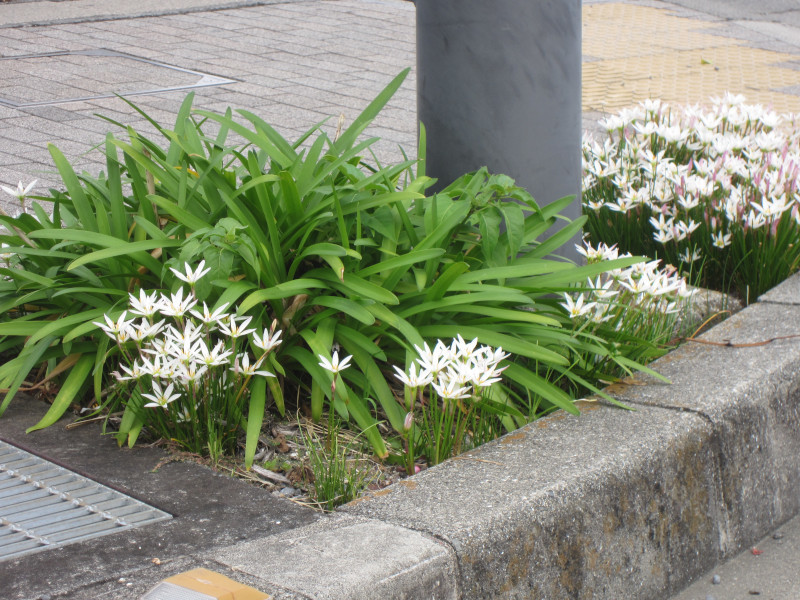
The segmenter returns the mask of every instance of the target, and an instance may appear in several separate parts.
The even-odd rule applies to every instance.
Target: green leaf
[[[402,255],[383,260],[377,263],[359,270],[357,273],[360,277],[365,278],[371,275],[379,273],[386,274],[391,271],[424,261],[428,261],[442,256],[446,251],[441,248],[433,248],[425,250],[415,250]]]
[[[375,321],[374,316],[362,305],[355,301],[340,297],[334,296],[316,296],[308,303],[313,306],[316,305],[334,309],[354,318],[362,323],[366,325],[372,325]]]
[[[96,251],[85,255],[80,258],[73,261],[67,268],[67,270],[72,270],[83,265],[108,259],[113,257],[129,255],[133,255],[143,251],[148,251],[160,248],[177,247],[181,245],[181,240],[173,239],[160,239],[156,240],[147,240],[136,242],[129,242],[119,246]],[[160,267],[153,268],[148,264],[144,264],[154,272],[158,272]],[[153,264],[160,264],[151,257]]]
[[[2,416],[10,402],[17,392],[34,366],[39,363],[43,355],[55,340],[55,337],[51,336],[43,339],[37,344],[24,348],[19,356],[5,364],[13,373],[11,381],[7,384],[9,389],[0,407],[0,416]]]
[[[245,466],[249,470],[252,465],[263,423],[266,400],[266,378],[259,376],[251,380],[250,387],[250,393],[249,408],[247,420],[245,452]]]
[[[57,147],[52,144],[48,144],[48,149],[55,163],[63,182],[66,187],[73,205],[83,227],[90,232],[98,232],[98,227],[94,210],[85,195],[84,191],[76,174],[71,165]]]
[[[466,262],[458,262],[450,265],[447,268],[437,279],[429,289],[426,295],[426,300],[429,302],[439,300],[446,294],[452,284],[464,273],[469,270]]]
[[[316,279],[303,278],[282,283],[266,289],[258,290],[248,295],[239,305],[239,314],[245,313],[251,308],[265,301],[286,298],[300,294],[304,294],[315,288],[324,288],[328,287],[325,283]]]
[[[365,109],[339,137],[333,145],[330,152],[335,155],[341,154],[344,150],[352,146],[354,142],[369,124],[378,114],[403,83],[410,70],[407,68],[397,75]]]
[[[578,415],[579,411],[575,405],[573,399],[562,390],[545,379],[530,370],[513,363],[511,363],[504,372],[504,376],[518,383],[535,394],[538,394],[558,407],[563,409],[571,414]]]
[[[27,429],[26,433],[45,428],[57,422],[75,399],[77,395],[83,386],[94,365],[95,359],[94,355],[88,354],[83,354],[72,368],[52,404],[43,418],[35,425]]]

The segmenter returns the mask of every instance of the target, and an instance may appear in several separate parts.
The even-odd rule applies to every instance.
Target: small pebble
[[[779,532],[775,532],[772,537],[776,540],[779,540],[783,538],[783,534]]]
[[[280,490],[279,495],[287,497],[291,497],[297,494],[297,490],[295,488],[291,487],[285,487]]]
[[[715,600],[714,596],[710,595],[707,595],[705,599],[706,600]]]
[[[719,575],[716,574],[712,576],[711,582],[712,584],[717,585],[721,583],[721,579]]]

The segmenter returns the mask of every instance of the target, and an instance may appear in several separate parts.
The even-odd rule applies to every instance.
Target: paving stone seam
[[[151,11],[134,14],[123,14],[101,15],[44,20],[5,24],[0,24],[0,30],[67,25],[86,23],[109,22],[167,16],[177,16],[207,12],[217,12],[221,11],[251,8],[255,7],[308,2],[315,2],[319,0],[240,0],[211,6],[191,7],[180,7],[173,9],[166,9],[159,11]]]

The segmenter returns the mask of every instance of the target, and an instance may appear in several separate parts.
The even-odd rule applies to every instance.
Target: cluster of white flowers
[[[280,344],[281,330],[276,330],[275,323],[259,335],[254,328],[249,328],[252,317],[237,317],[233,314],[224,312],[228,305],[224,304],[212,312],[204,302],[200,311],[192,289],[188,293],[182,288],[175,293],[168,295],[140,290],[138,297],[130,293],[128,310],[137,317],[127,319],[128,311],[123,311],[116,321],[104,314],[105,322],[94,323],[119,344],[128,365],[120,363],[121,372],[113,373],[118,381],[149,382],[152,393],[141,393],[148,401],[146,407],[167,409],[169,404],[183,397],[193,396],[198,389],[208,389],[207,380],[214,378],[238,388],[253,376],[275,377],[271,372],[259,369],[270,351]],[[177,277],[192,286],[208,272],[203,260],[194,272],[187,263],[184,273],[173,269]],[[252,358],[247,349],[248,341],[263,352],[256,358]],[[156,320],[159,316],[171,317],[174,323],[167,323],[165,319]],[[233,373],[232,380],[226,373]],[[169,382],[163,389],[163,381]]]
[[[631,321],[629,311],[635,309],[646,315],[672,315],[680,312],[684,304],[696,292],[688,287],[685,279],[679,275],[674,267],[659,268],[660,260],[635,263],[627,268],[612,269],[593,280],[588,277],[587,284],[588,292],[573,294],[565,293],[562,306],[573,319],[588,320],[595,323],[611,322],[618,329],[628,326]],[[589,264],[630,256],[630,253],[620,254],[615,245],[610,247],[601,242],[596,249],[586,241],[583,247],[576,245],[577,251],[587,258]],[[627,312],[628,320],[623,318]]]
[[[799,115],[780,115],[759,105],[746,105],[744,97],[727,94],[722,98],[713,98],[710,110],[694,106],[673,110],[659,100],[648,100],[599,122],[609,135],[602,143],[585,136],[583,144],[583,199],[585,207],[592,211],[608,210],[620,213],[637,213],[647,206],[654,215],[650,220],[654,239],[661,244],[675,243],[683,251],[680,259],[689,264],[702,257],[699,247],[723,249],[730,245],[737,232],[770,228],[773,235],[782,216],[788,212],[800,226],[800,191],[797,184],[800,171],[800,134],[793,126]],[[710,243],[699,243],[691,237],[701,225]]]
[[[422,347],[414,346],[419,356],[409,369],[408,373],[395,366],[396,376],[403,384],[412,389],[416,389],[430,385],[443,400],[450,400],[468,398],[476,394],[478,389],[488,387],[501,380],[500,376],[505,367],[499,367],[498,364],[510,356],[500,348],[494,349],[487,345],[478,346],[477,338],[467,343],[459,334],[448,346],[438,339],[432,351],[426,342]]]

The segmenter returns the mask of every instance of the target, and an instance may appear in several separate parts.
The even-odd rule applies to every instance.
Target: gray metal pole
[[[486,165],[492,172],[508,174],[529,191],[541,206],[565,196],[576,195],[576,200],[565,215],[573,220],[580,215],[581,155],[581,0],[416,0],[417,24],[418,114],[427,131],[427,174],[438,179],[441,188],[465,173]],[[578,256],[569,245],[562,253],[575,260]]]

